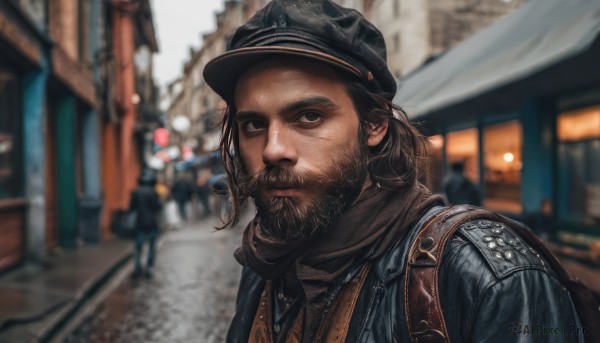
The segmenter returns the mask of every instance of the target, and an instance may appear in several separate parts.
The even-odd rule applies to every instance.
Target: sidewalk
[[[62,251],[49,257],[46,267],[25,265],[0,277],[0,342],[9,343],[47,342],[57,330],[69,320],[85,302],[95,292],[132,256],[133,248],[131,241],[115,239],[95,245],[84,245],[72,251]]]

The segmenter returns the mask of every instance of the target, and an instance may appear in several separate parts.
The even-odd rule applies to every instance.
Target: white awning
[[[529,0],[512,14],[499,20],[466,40],[436,60],[400,80],[399,91],[393,101],[408,111],[411,120],[427,114],[478,96],[483,93],[533,75],[552,65],[586,51],[600,34],[600,0]]]

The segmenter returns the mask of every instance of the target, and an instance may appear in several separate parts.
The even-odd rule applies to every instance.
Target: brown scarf
[[[342,214],[332,229],[326,234],[316,238],[293,242],[286,242],[267,237],[258,228],[257,217],[249,224],[244,233],[242,245],[234,254],[240,264],[250,267],[264,279],[270,280],[282,277],[292,271],[303,291],[306,302],[305,337],[311,335],[318,326],[326,309],[325,297],[330,287],[335,284],[336,279],[356,263],[375,259],[382,255],[393,243],[397,242],[420,216],[423,211],[436,203],[444,204],[441,196],[432,196],[429,190],[418,182],[413,185],[400,189],[381,189],[372,185],[365,189],[354,204]]]

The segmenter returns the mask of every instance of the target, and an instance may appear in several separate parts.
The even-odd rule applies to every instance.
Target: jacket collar
[[[436,205],[426,210],[419,220],[412,226],[405,236],[393,245],[388,251],[375,261],[374,266],[375,273],[381,283],[386,284],[398,277],[404,272],[406,265],[406,260],[410,244],[414,240],[423,224],[430,218],[441,211],[445,207]]]

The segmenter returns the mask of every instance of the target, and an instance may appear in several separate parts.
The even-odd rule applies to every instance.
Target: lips
[[[271,186],[266,188],[266,190],[271,196],[276,197],[285,197],[296,196],[300,193],[300,188],[298,187],[288,186],[279,185],[275,186]]]

